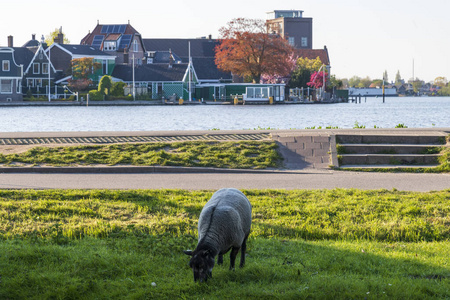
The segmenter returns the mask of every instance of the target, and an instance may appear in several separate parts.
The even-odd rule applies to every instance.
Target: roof
[[[113,40],[108,36],[113,36],[117,37],[116,41],[121,37],[128,35],[132,35],[139,34],[139,32],[133,28],[130,24],[97,24],[93,31],[89,33],[81,40],[80,45],[87,45],[92,46],[94,42],[94,39],[96,39],[96,43],[100,42],[104,39],[108,37],[108,40]],[[127,39],[128,43],[126,46],[122,44],[122,48],[130,46],[131,39]],[[100,38],[103,37],[103,39]]]
[[[123,34],[114,33],[112,34],[108,34],[105,39],[105,41],[117,41],[122,35]]]
[[[207,57],[205,58],[192,58],[192,61],[194,68],[199,80],[217,80],[221,79],[226,80],[231,80],[232,76],[231,72],[224,72],[218,69],[215,63],[215,59]]]
[[[328,51],[326,47],[323,48],[325,49],[296,49],[295,52],[298,56],[299,57],[301,57],[311,59],[316,59],[318,56],[324,65],[330,65],[330,60],[328,55]]]
[[[220,42],[216,39],[201,39],[143,39],[144,44],[146,51],[168,51],[170,50],[181,58],[184,62],[188,62],[189,52],[189,42],[190,46],[191,57],[215,57],[215,52],[214,48]]]
[[[34,52],[29,49],[25,47],[14,47],[14,58],[15,62],[19,65],[23,65],[24,66],[24,70],[26,69],[33,59],[35,54],[35,50]]]
[[[23,45],[22,47],[38,47],[40,46],[40,42],[39,41],[35,39],[32,39],[30,40]]]
[[[94,48],[88,45],[81,45],[61,44],[54,44],[64,49],[69,52],[73,55],[95,56],[111,56],[111,55],[103,51]]]
[[[180,57],[174,53],[172,53],[169,51],[155,51],[153,58],[153,63],[162,63],[167,64],[171,61],[170,60],[171,55],[175,63],[179,63],[182,61]]]
[[[170,82],[177,81],[181,82],[182,81],[188,65],[186,64],[173,64],[171,68],[169,68],[169,64],[145,64],[147,65],[135,66],[135,81],[142,82],[155,82],[166,81]],[[112,74],[113,77],[118,78],[124,81],[129,82],[133,81],[133,73],[132,66],[126,65],[116,65]]]

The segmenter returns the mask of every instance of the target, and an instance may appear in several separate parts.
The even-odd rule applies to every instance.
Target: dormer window
[[[117,47],[117,45],[116,41],[105,41],[104,44],[104,49],[102,50],[107,51],[116,51]]]

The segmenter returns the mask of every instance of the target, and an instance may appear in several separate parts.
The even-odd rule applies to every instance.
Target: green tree
[[[335,75],[331,75],[330,78],[328,85],[328,88],[334,89],[332,88],[341,89],[344,85],[344,81],[341,79],[336,78],[336,76]]]
[[[361,78],[357,76],[355,76],[351,77],[348,81],[348,86],[351,87],[358,87],[360,83],[361,79]]]
[[[111,89],[112,85],[112,80],[111,76],[105,75],[101,78],[101,79],[99,83],[98,90],[102,95],[108,95]]]
[[[385,82],[386,84],[388,81],[388,74],[386,69],[383,74],[383,79]]]
[[[51,32],[49,33],[51,34],[46,35],[45,39],[45,43],[49,46],[53,44],[54,43],[54,39],[57,38],[59,33],[62,33],[62,28],[59,29],[55,28],[55,30]],[[70,42],[64,34],[63,40],[64,44],[70,44]]]
[[[399,85],[403,84],[403,81],[400,74],[399,70],[398,70],[396,75],[395,78],[395,85]]]
[[[364,88],[368,88],[372,84],[372,80],[368,76],[366,77],[361,79],[357,87]]]
[[[304,88],[308,87],[307,84],[310,80],[312,72],[317,72],[323,64],[319,57],[312,59],[301,57],[297,59],[296,65],[296,69],[292,72],[291,79],[289,82],[289,86],[292,88],[295,87],[299,88],[304,87]]]
[[[435,85],[439,87],[442,88],[446,86],[447,86],[448,82],[447,78],[445,77],[440,76],[440,77],[435,78],[434,82],[434,86]]]
[[[419,92],[423,85],[423,82],[421,80],[417,79],[412,82],[412,84],[414,93],[417,94]]]

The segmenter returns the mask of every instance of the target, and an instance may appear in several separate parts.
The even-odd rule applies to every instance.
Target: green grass
[[[258,190],[243,190],[253,205],[253,223],[247,251],[246,267],[229,272],[227,256],[224,266],[215,266],[212,279],[205,284],[194,283],[192,273],[188,266],[189,257],[181,252],[185,249],[193,249],[196,244],[198,216],[203,206],[212,195],[212,191],[154,190],[111,191],[107,190],[0,190],[0,299],[219,299],[228,298],[251,299],[441,299],[450,297],[450,207],[448,203],[450,190],[424,193],[381,190],[369,191],[335,189],[310,191]]]
[[[60,166],[101,164],[107,165],[168,166],[204,167],[231,168],[249,168],[260,169],[281,166],[282,158],[278,152],[276,143],[269,141],[210,142],[195,142],[157,143],[98,145],[62,147],[35,147],[23,153],[6,155],[0,154],[0,163],[7,165],[41,165]]]

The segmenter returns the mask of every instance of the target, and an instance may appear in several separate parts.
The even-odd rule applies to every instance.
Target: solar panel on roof
[[[131,41],[132,37],[132,35],[128,34],[127,35],[123,35],[120,42],[119,47],[119,49],[123,49],[128,47]]]
[[[121,25],[119,31],[119,33],[125,33],[126,27],[126,25]]]
[[[92,43],[92,47],[97,48],[95,49],[100,49],[102,42],[104,38],[104,36],[100,35],[96,35],[96,37],[95,35]]]
[[[103,25],[101,31],[101,33],[107,33],[107,30],[109,26],[107,25]]]

